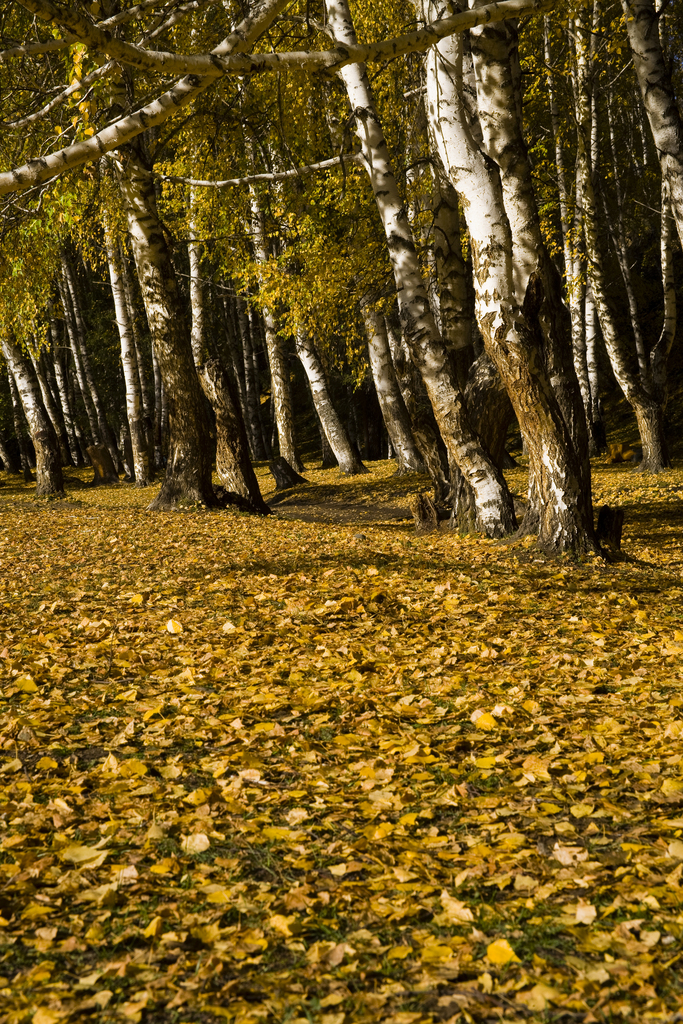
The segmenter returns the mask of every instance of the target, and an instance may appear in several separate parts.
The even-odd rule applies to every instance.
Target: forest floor
[[[335,471],[307,471],[310,482],[266,520],[235,512],[147,513],[153,489],[76,487],[73,471],[68,501],[37,502],[30,487],[0,476],[0,690],[0,1020],[9,1024],[96,1021],[153,1024],[424,1024],[441,1021],[680,1021],[683,1004],[683,468],[649,479],[624,466],[595,465],[595,502],[625,507],[624,556],[619,562],[551,560],[525,542],[501,543],[443,533],[418,537],[407,518],[407,497],[421,481],[391,478],[389,463],[375,463],[369,476],[343,481]],[[524,470],[508,474],[518,494],[524,492]]]

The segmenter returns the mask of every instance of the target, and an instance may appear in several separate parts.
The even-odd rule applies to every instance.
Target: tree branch
[[[362,155],[353,153],[331,158],[326,160],[280,172],[260,173],[239,178],[228,179],[219,181],[201,180],[179,176],[155,174],[159,180],[175,183],[186,184],[198,187],[209,187],[218,189],[261,182],[277,182],[305,175],[313,174],[318,171],[324,170],[338,166],[345,162],[352,163],[360,163]]]

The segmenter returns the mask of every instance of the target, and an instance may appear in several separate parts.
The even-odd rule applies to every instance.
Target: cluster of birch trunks
[[[264,268],[271,254],[263,189],[292,175],[340,173],[334,165],[350,162],[365,171],[382,228],[392,277],[360,298],[359,311],[367,339],[367,363],[390,450],[401,472],[428,472],[438,502],[451,508],[453,525],[500,538],[518,529],[535,534],[544,549],[580,552],[597,548],[588,461],[606,445],[600,401],[598,342],[603,343],[616,382],[635,414],[642,446],[642,470],[656,472],[670,464],[664,428],[668,359],[676,329],[674,247],[683,237],[683,123],[667,48],[665,7],[652,0],[621,0],[623,45],[633,79],[639,160],[659,165],[661,328],[653,344],[642,327],[630,261],[626,201],[621,185],[613,82],[597,84],[604,15],[598,0],[576,3],[560,34],[571,53],[569,91],[556,72],[557,14],[545,0],[510,0],[455,9],[443,0],[415,0],[409,13],[416,30],[376,43],[359,43],[348,0],[325,0],[316,16],[285,0],[259,0],[209,53],[183,54],[152,48],[182,16],[199,19],[189,34],[201,32],[201,3],[169,15],[163,4],[148,0],[157,26],[139,41],[136,22],[144,5],[88,16],[47,0],[19,0],[19,6],[53,26],[50,42],[25,41],[19,55],[57,47],[60,33],[106,59],[92,75],[106,81],[112,118],[94,134],[0,174],[0,194],[34,190],[90,161],[111,179],[128,231],[123,241],[110,212],[102,214],[102,231],[125,385],[125,417],[106,409],[93,372],[81,293],[89,271],[65,248],[46,313],[49,345],[22,348],[7,328],[2,338],[24,471],[34,450],[39,494],[62,492],[61,465],[82,463],[92,445],[106,448],[116,471],[145,486],[163,469],[163,481],[152,508],[214,503],[213,464],[224,489],[266,512],[252,462],[279,453],[294,474],[302,471],[292,396],[292,359],[300,360],[321,431],[324,458],[349,474],[365,471],[357,443],[335,403],[318,342],[302,322],[289,339],[266,302],[256,308],[232,282],[207,280],[202,267],[203,239],[195,218],[197,196],[208,187],[248,190],[251,257]],[[158,209],[160,178],[150,165],[149,132],[200,97],[225,75],[260,76],[290,68],[334,78],[347,93],[348,124],[328,118],[329,152],[342,152],[355,132],[355,150],[305,167],[221,182],[174,178],[188,185],[186,285]],[[427,141],[432,221],[427,240],[420,236],[368,73],[371,62],[409,59],[419,64],[418,88],[406,92],[407,115]],[[556,254],[549,250],[527,141],[519,48],[519,18],[536,10],[552,129],[560,243]],[[516,417],[529,461],[529,494],[521,523],[504,476],[506,434]],[[272,51],[275,28],[295,23],[332,40],[330,50]],[[160,72],[179,78],[147,104],[136,107],[130,81]],[[626,335],[615,316],[611,253],[615,254],[632,329]],[[259,378],[269,375],[270,419],[262,415]],[[611,161],[612,206],[599,173]],[[3,441],[0,456],[10,469],[13,455]],[[56,100],[28,117],[49,117]],[[207,324],[221,324],[219,343]],[[249,143],[256,172],[258,147]],[[145,308],[144,330],[135,310]]]

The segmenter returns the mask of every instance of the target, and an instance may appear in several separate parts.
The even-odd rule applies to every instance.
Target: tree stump
[[[609,443],[609,462],[613,464],[635,461],[635,454],[628,444],[620,443]]]
[[[94,472],[94,477],[91,486],[114,484],[119,484],[119,478],[113,463],[111,455],[106,446],[102,444],[88,446],[87,450]]]
[[[309,483],[306,479],[294,470],[283,456],[279,456],[269,461],[269,469],[275,480],[276,486],[276,490],[286,489],[302,483]]]
[[[435,504],[431,497],[426,493],[419,493],[411,499],[410,506],[410,510],[413,516],[415,524],[415,529],[417,533],[428,533],[439,529],[439,515]]]
[[[621,551],[621,541],[624,518],[624,510],[620,508],[613,509],[606,505],[600,508],[598,514],[598,520],[596,533],[599,541],[604,543],[614,551]]]

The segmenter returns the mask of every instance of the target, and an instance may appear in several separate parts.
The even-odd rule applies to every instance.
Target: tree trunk
[[[590,404],[591,432],[599,453],[606,451],[607,446],[605,426],[603,422],[597,349],[598,337],[598,320],[590,282],[585,289],[585,338],[587,370],[590,388]]]
[[[410,420],[401,395],[391,357],[384,318],[382,313],[372,308],[371,298],[367,297],[361,307],[367,335],[370,366],[385,425],[397,459],[397,474],[425,472],[425,467],[412,435]]]
[[[271,376],[271,390],[278,436],[280,454],[297,473],[303,472],[304,468],[296,444],[288,361],[287,355],[282,338],[278,335],[274,318],[270,310],[266,306],[262,310],[265,337]],[[260,264],[265,264],[268,256],[266,244],[264,216],[260,208],[255,190],[251,189],[252,239],[256,261]]]
[[[683,120],[674,89],[670,71],[663,54],[658,29],[658,13],[655,8],[654,0],[622,0],[627,31],[641,94],[652,132],[663,178],[666,182],[668,194],[680,242],[683,247]]]
[[[413,437],[433,485],[435,503],[448,504],[452,497],[448,454],[438,429],[431,405],[422,379],[410,358],[410,353],[404,340],[397,313],[393,310],[385,319],[386,331],[397,381],[409,418]]]
[[[29,364],[15,340],[9,334],[2,337],[2,350],[17,388],[28,424],[36,456],[36,497],[64,496],[64,488],[60,453],[56,434],[45,408],[37,381],[33,375]]]
[[[202,402],[202,394],[194,364],[189,334],[171,256],[157,212],[154,183],[135,148],[131,147],[120,154],[119,179],[141,290],[165,392],[168,411],[169,451],[165,477],[159,494],[150,505],[150,509],[171,509],[192,504],[213,505],[216,501],[211,478],[211,448]]]
[[[472,346],[472,330],[473,312],[470,301],[471,290],[468,286],[467,274],[462,252],[461,230],[458,197],[450,182],[434,169],[433,178],[434,182],[432,205],[434,241],[434,257],[439,301],[442,339],[451,355],[452,363],[460,388],[464,390],[473,355]]]
[[[633,409],[637,420],[643,451],[642,470],[656,473],[669,465],[663,429],[663,418],[661,406],[643,387],[639,378],[630,371],[628,353],[616,325],[609,305],[601,238],[599,232],[597,206],[590,159],[591,145],[591,86],[588,62],[588,33],[585,11],[579,8],[574,22],[577,60],[577,156],[584,207],[584,233],[588,263],[588,274],[603,337],[616,379],[625,397]]]
[[[60,411],[55,405],[52,394],[41,365],[40,356],[36,356],[33,351],[29,349],[29,355],[40,390],[43,404],[51,422],[56,436],[62,466],[71,466],[73,463],[69,449],[69,444],[63,417],[60,416]]]
[[[87,386],[79,342],[77,325],[64,272],[65,259],[63,260],[62,273],[58,279],[58,286],[63,312],[77,379],[87,417],[92,439],[95,444],[100,443],[97,415]]]
[[[347,475],[354,475],[368,472],[353,445],[333,405],[321,361],[313,343],[302,329],[298,329],[296,336],[296,349],[309,382],[316,410],[328,441],[342,472]]]
[[[191,215],[189,251],[190,261],[190,293],[192,317],[191,343],[194,361],[203,391],[215,414],[217,443],[216,468],[218,476],[226,490],[238,494],[249,501],[254,510],[267,515],[270,510],[263,500],[258,482],[251,463],[245,425],[243,421],[236,387],[218,359],[210,359],[206,343],[204,294],[200,269],[200,247],[196,239],[193,204],[191,199]]]
[[[154,419],[155,415],[154,396],[151,389],[145,364],[144,352],[141,334],[138,325],[133,290],[133,284],[124,244],[120,243],[121,273],[127,312],[133,338],[139,380],[143,414],[143,425],[147,448],[147,457],[150,481],[154,479],[156,465],[155,452],[155,436]]]
[[[93,445],[88,447],[87,452],[94,472],[94,476],[91,485],[93,486],[119,484],[119,477],[108,449],[104,444]]]
[[[517,304],[523,307],[532,277],[537,276],[540,282],[539,301],[535,322],[529,325],[539,336],[547,375],[571,435],[586,489],[590,491],[590,471],[586,415],[573,361],[571,339],[571,318],[564,304],[560,278],[547,250],[541,228],[523,127],[521,80],[516,22],[504,21],[494,25],[481,26],[470,31],[479,115],[485,152],[498,164],[504,207],[512,237],[512,281]],[[531,473],[539,472],[538,467],[530,464]],[[535,306],[536,301],[527,305],[527,313]]]
[[[8,378],[12,406],[14,430],[20,453],[20,464],[24,482],[33,482],[32,467],[34,461],[25,418],[16,382],[9,363],[7,366]]]
[[[533,274],[526,285],[524,307],[516,301],[513,280],[512,240],[497,169],[483,155],[472,134],[463,85],[463,39],[455,36],[438,43],[427,55],[427,86],[428,110],[442,163],[462,199],[472,246],[477,317],[487,352],[497,368],[510,397],[534,468],[535,517],[540,547],[554,551],[580,552],[596,548],[589,478],[574,448],[572,437],[547,374],[543,352],[543,339],[535,328],[545,300],[542,282]],[[432,20],[438,9],[431,3],[427,9]],[[517,271],[515,284],[520,287],[522,282]]]
[[[368,174],[384,229],[395,280],[403,332],[414,362],[423,378],[440,432],[452,459],[456,462],[473,492],[477,515],[476,527],[488,536],[502,536],[512,531],[516,524],[512,499],[504,478],[487,453],[469,423],[463,397],[450,371],[447,352],[438,334],[429,302],[403,201],[399,193],[385,140],[364,64],[345,66],[340,72],[356,121],[356,131],[361,142],[364,166]],[[357,40],[346,0],[327,0],[328,23],[338,43],[355,44]]]
[[[105,245],[112,293],[119,336],[126,397],[126,411],[132,451],[132,468],[136,486],[145,487],[151,482],[153,474],[150,465],[148,439],[144,430],[142,397],[136,350],[126,298],[120,249],[117,241],[113,236],[108,216],[105,214],[104,227]]]
[[[634,290],[628,254],[624,216],[624,195],[621,183],[621,175],[617,153],[617,143],[612,104],[612,95],[610,90],[607,97],[607,112],[614,185],[617,211],[617,224],[613,225],[607,203],[603,193],[605,212],[611,236],[615,246],[618,261],[627,296],[630,317],[635,343],[641,382],[646,390],[652,390],[652,384],[649,361]],[[595,164],[593,164],[593,172],[595,177]]]
[[[154,387],[154,418],[153,425],[154,447],[154,466],[158,471],[165,463],[163,451],[165,434],[163,384],[161,372],[154,345],[154,341],[152,337],[152,360]]]
[[[676,333],[677,313],[677,304],[672,246],[673,245],[675,224],[668,195],[668,182],[662,178],[661,201],[660,255],[664,305],[662,329],[658,340],[650,354],[653,385],[658,400],[665,408],[668,397],[667,362]]]
[[[81,361],[83,378],[90,396],[96,419],[98,434],[109,450],[117,472],[123,472],[123,467],[114,432],[108,422],[102,400],[94,377],[86,344],[86,332],[76,280],[70,263],[63,254],[62,259],[62,273],[71,304],[75,329],[75,340]],[[82,391],[83,386],[79,377]]]
[[[254,459],[260,461],[266,459],[266,451],[262,433],[258,406],[259,398],[256,378],[254,372],[254,365],[252,349],[251,328],[245,302],[242,296],[238,294],[236,299],[239,325],[242,343],[246,402],[248,431],[251,452]]]
[[[552,57],[549,33],[550,20],[547,15],[544,19],[544,50],[548,84],[548,95],[555,149],[555,158],[557,177],[561,235],[564,261],[566,289],[571,325],[571,345],[574,367],[581,395],[588,438],[589,456],[598,454],[598,445],[592,428],[590,387],[587,363],[584,306],[585,289],[584,258],[581,240],[582,234],[582,208],[578,175],[576,179],[575,208],[571,231],[569,221],[569,198],[562,142],[560,113],[552,66]]]

